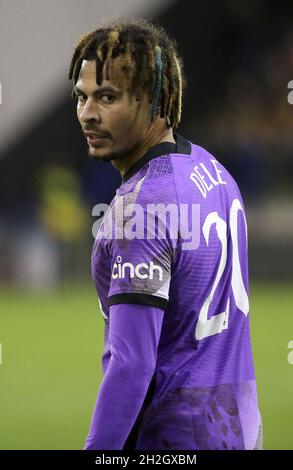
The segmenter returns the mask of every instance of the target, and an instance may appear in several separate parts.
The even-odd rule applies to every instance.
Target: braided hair
[[[128,21],[116,20],[107,25],[101,26],[94,30],[83,35],[78,42],[73,54],[69,71],[69,80],[73,79],[74,85],[77,82],[83,60],[96,60],[96,85],[101,85],[104,66],[105,70],[106,80],[110,80],[112,60],[122,55],[124,59],[122,68],[127,78],[131,92],[138,91],[146,91],[151,105],[151,119],[155,119],[159,114],[161,118],[166,118],[167,126],[177,128],[181,119],[183,93],[186,86],[186,79],[183,69],[183,62],[177,51],[177,46],[175,41],[169,37],[163,28],[144,19],[135,19]],[[76,96],[73,85],[72,96]]]

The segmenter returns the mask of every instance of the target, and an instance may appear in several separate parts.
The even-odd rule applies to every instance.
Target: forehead
[[[129,89],[129,86],[125,70],[122,68],[125,67],[125,59],[119,56],[118,58],[112,59],[110,63],[109,74],[109,80],[106,80],[105,65],[104,63],[102,77],[102,85],[112,85],[122,91],[123,90],[125,91]],[[96,64],[95,60],[83,60],[80,71],[78,79],[76,86],[84,89],[91,90],[97,89],[100,87],[96,83]]]

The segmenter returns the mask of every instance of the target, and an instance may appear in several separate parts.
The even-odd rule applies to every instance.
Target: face
[[[121,158],[128,153],[131,149],[135,149],[144,138],[151,124],[150,115],[150,104],[145,93],[139,96],[130,93],[125,74],[121,68],[123,57],[117,57],[112,62],[110,70],[110,80],[105,80],[105,70],[103,70],[103,80],[101,86],[96,85],[96,68],[95,61],[83,60],[78,80],[75,87],[77,97],[77,116],[88,143],[90,157],[97,160],[108,161]]]

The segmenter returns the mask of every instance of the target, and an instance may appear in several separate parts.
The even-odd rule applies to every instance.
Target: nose
[[[100,119],[100,114],[98,106],[94,101],[89,98],[88,98],[83,108],[80,113],[80,120],[85,123],[91,121],[96,121],[100,122],[101,118]]]

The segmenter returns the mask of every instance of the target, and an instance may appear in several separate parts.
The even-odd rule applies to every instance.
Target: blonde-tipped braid
[[[128,82],[128,89],[130,93],[137,90],[145,91],[148,95],[152,120],[159,116],[166,119],[167,127],[177,127],[180,122],[182,111],[182,100],[183,90],[186,85],[181,58],[178,54],[175,41],[171,40],[163,28],[142,19],[128,21],[118,20],[84,35],[80,40],[74,52],[70,65],[69,78],[74,80],[74,86],[77,81],[83,60],[96,60],[96,81],[99,86],[102,82],[102,75],[105,65],[106,80],[110,79],[112,64],[116,57],[123,56],[122,70]]]

